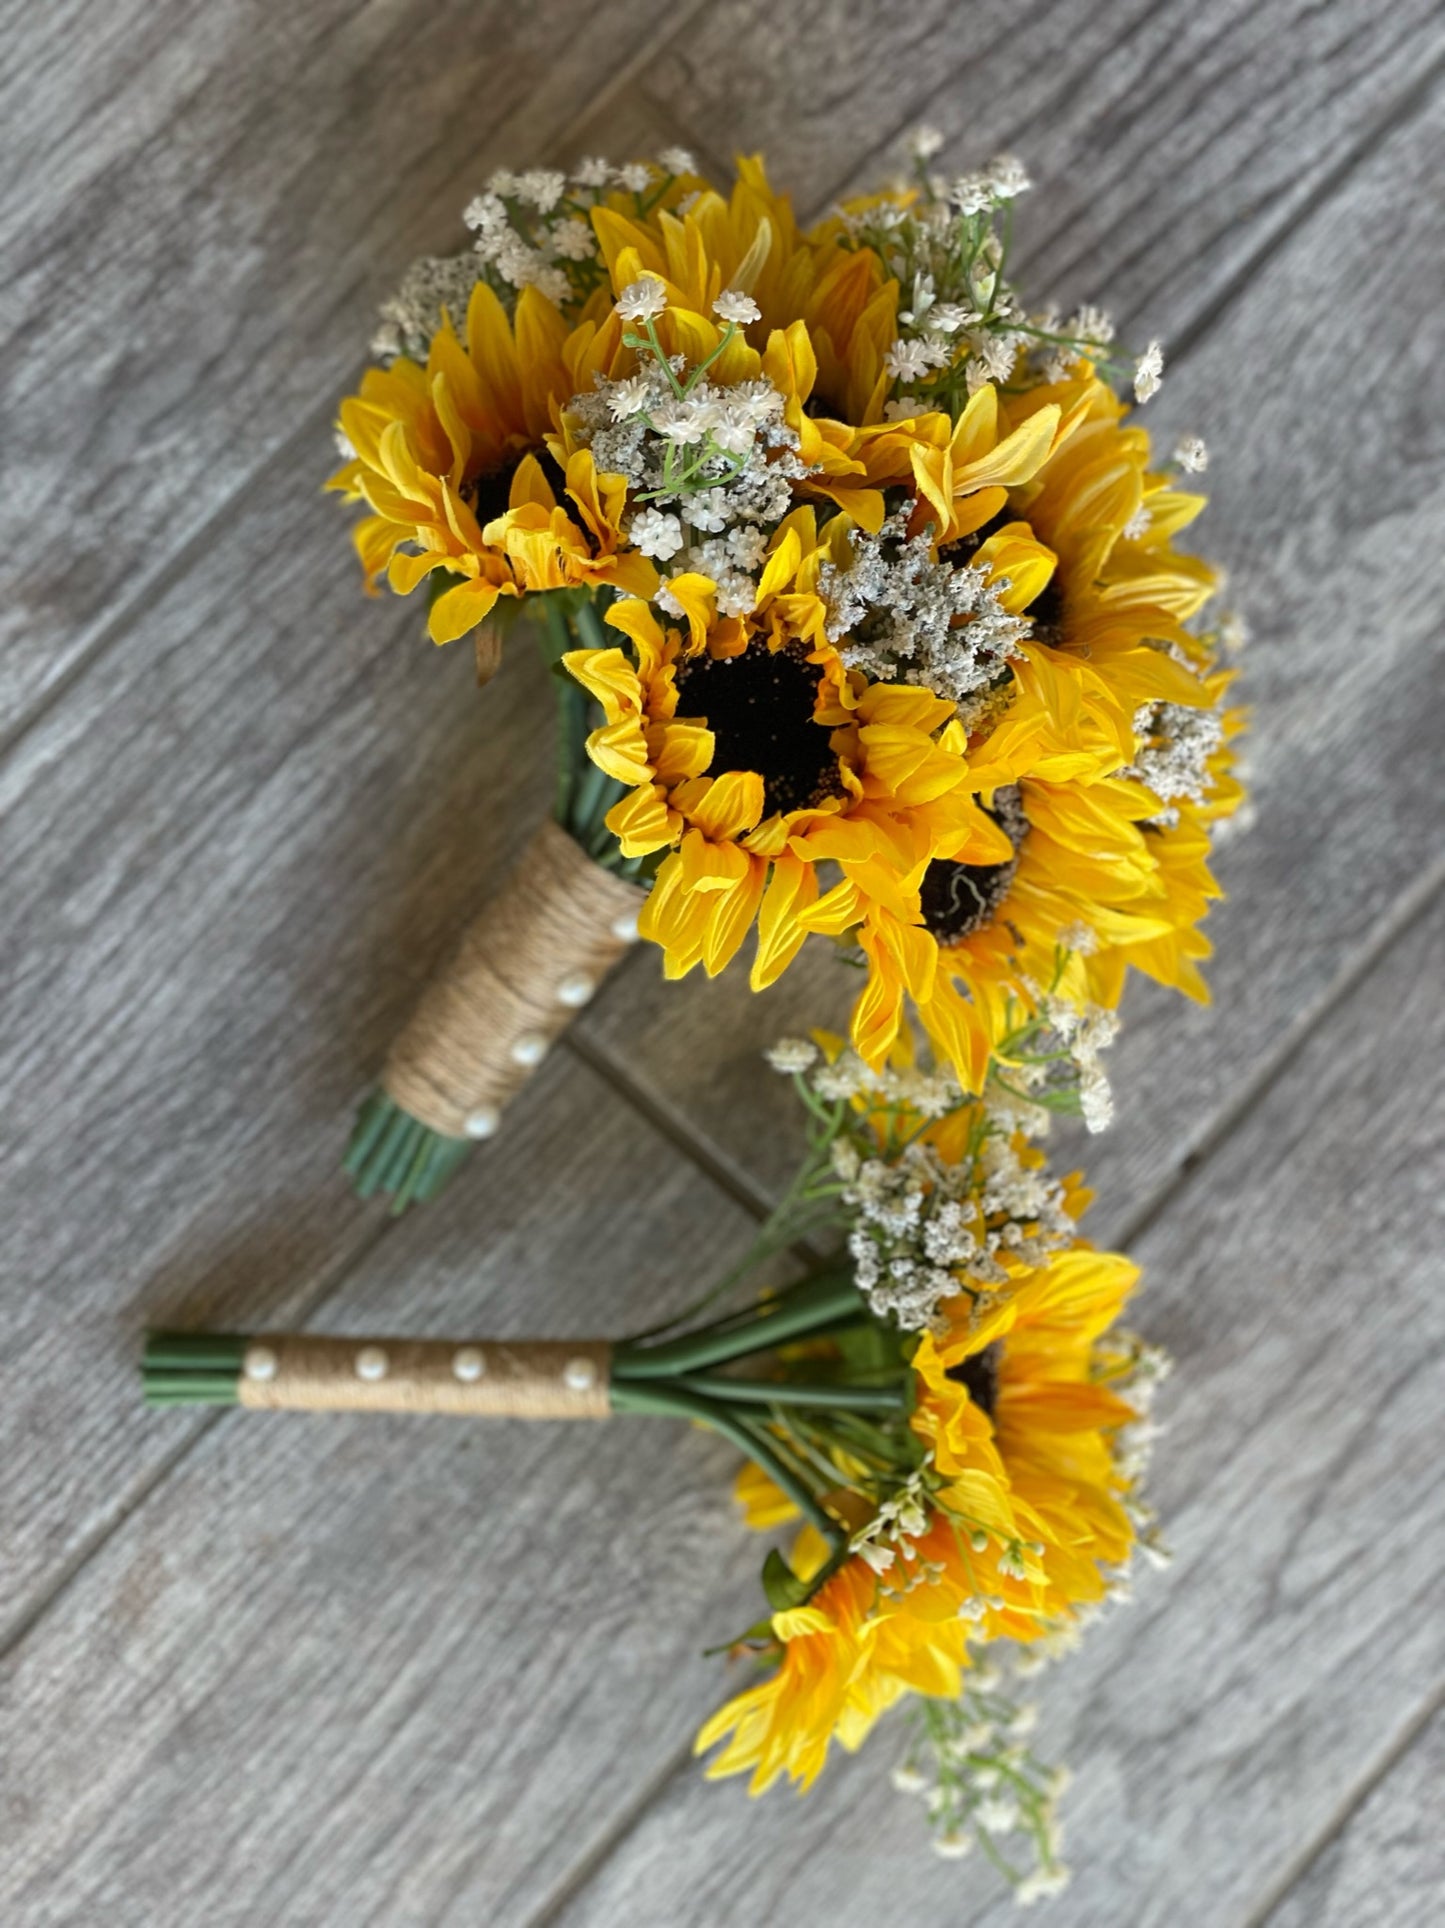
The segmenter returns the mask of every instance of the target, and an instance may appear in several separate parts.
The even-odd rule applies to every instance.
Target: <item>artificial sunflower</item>
[[[1123,1256],[1093,1251],[1076,1232],[1088,1198],[1076,1176],[1056,1182],[1007,1109],[967,1098],[948,1066],[931,1069],[901,1045],[880,1077],[835,1039],[819,1033],[818,1046],[787,1040],[770,1055],[796,1078],[808,1111],[811,1152],[800,1182],[805,1195],[830,1171],[856,1285],[876,1322],[871,1337],[816,1335],[781,1352],[780,1399],[791,1378],[831,1373],[882,1385],[906,1361],[906,1417],[889,1421],[844,1415],[775,1422],[771,1443],[782,1456],[832,1467],[819,1500],[849,1533],[844,1554],[806,1523],[785,1571],[796,1597],[781,1599],[760,1638],[775,1671],[724,1707],[702,1731],[700,1750],[727,1739],[710,1773],[751,1772],[756,1792],[784,1773],[806,1788],[822,1766],[830,1741],[856,1747],[881,1712],[908,1693],[954,1701],[974,1645],[1002,1639],[1029,1644],[1057,1635],[1103,1597],[1148,1525],[1130,1433],[1145,1408],[1158,1356],[1110,1332],[1139,1275]],[[748,1524],[769,1531],[800,1510],[757,1465],[737,1481]]]
[[[982,865],[1002,861],[1012,853],[1005,834],[972,799],[966,761],[935,740],[951,708],[924,688],[865,682],[817,631],[799,635],[785,614],[766,626],[729,620],[689,633],[661,624],[648,606],[636,600],[613,604],[605,620],[633,646],[570,652],[565,666],[600,704],[606,720],[587,745],[597,766],[631,787],[607,819],[625,853],[638,856],[668,848],[640,922],[642,933],[662,945],[669,977],[701,965],[713,975],[732,959],[756,919],[761,937],[752,980],[757,989],[773,981],[797,953],[809,928],[801,913],[819,904],[819,865],[835,863],[858,902],[897,903],[896,878],[923,865],[940,848]],[[811,510],[795,516],[811,546]],[[784,542],[776,552],[785,564],[799,549]],[[761,600],[771,601],[765,572]]]

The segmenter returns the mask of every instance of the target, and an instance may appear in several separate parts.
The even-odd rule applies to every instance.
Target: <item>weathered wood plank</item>
[[[137,1410],[126,1361],[141,1318],[255,1316],[295,1303],[377,1233],[378,1215],[353,1201],[335,1168],[352,1106],[464,904],[482,898],[547,803],[545,688],[520,654],[497,684],[491,718],[473,700],[466,660],[438,664],[402,610],[377,610],[339,647],[333,636],[357,589],[329,504],[296,494],[294,476],[284,475],[210,557],[210,602],[185,582],[155,606],[140,639],[147,670],[122,656],[104,658],[33,735],[3,775],[8,789],[6,1009],[22,1015],[3,1043],[3,1174],[9,1340],[0,1369],[7,1554],[0,1583],[1,1622],[92,1538],[161,1457],[161,1438]],[[430,718],[428,738],[399,742],[391,726],[398,709]]]
[[[330,1172],[350,1102],[439,946],[453,912],[479,896],[541,805],[542,720],[519,655],[489,702],[474,706],[459,660],[440,673],[405,607],[357,612],[341,674],[314,634],[357,608],[333,515],[297,494],[298,452],[265,470],[244,502],[245,522],[198,550],[114,653],[72,688],[1,779],[13,803],[12,915],[29,919],[15,956],[25,1035],[12,1038],[0,1075],[19,1092],[7,1213],[25,1297],[2,1372],[6,1525],[15,1518],[0,1610],[25,1619],[192,1437],[180,1419],[161,1433],[133,1407],[128,1362],[144,1315],[280,1317],[333,1283],[375,1237],[378,1220],[348,1203]],[[51,1781],[23,1769],[15,1806],[29,1826],[17,1881],[39,1919],[63,1918],[65,1896],[87,1897],[110,1921],[254,1918],[264,1868],[263,1913],[289,1919],[508,1919],[564,1887],[569,1871],[644,1795],[713,1675],[689,1655],[749,1604],[756,1553],[728,1533],[725,1462],[705,1440],[678,1443],[679,1498],[646,1519],[659,1597],[674,1604],[668,1624],[644,1618],[625,1586],[637,1573],[635,1519],[608,1539],[599,1562],[585,1478],[633,1493],[619,1447],[560,1459],[550,1443],[497,1451],[497,1481],[513,1498],[490,1564],[466,1538],[475,1492],[459,1444],[428,1460],[427,1498],[419,1507],[390,1459],[376,1472],[370,1431],[320,1465],[283,1439],[259,1471],[245,1430],[227,1425],[175,1470],[35,1629],[18,1657],[13,1708],[30,1762],[52,1755]],[[171,496],[145,497],[137,526],[156,526],[168,515],[181,542],[231,497],[206,495],[216,447],[240,451],[236,474],[266,463],[250,422],[281,382],[274,435],[290,433],[353,360],[356,315],[414,250],[448,229],[472,175],[476,133],[442,110],[477,91],[457,33],[411,38],[412,9],[370,10],[339,29],[362,102],[359,132],[299,110],[285,57],[267,53],[260,87],[278,103],[247,95],[246,55],[226,62],[225,89],[247,97],[230,138],[277,141],[278,175],[240,156],[247,272],[216,268],[211,285],[245,311],[206,454],[176,451],[176,396],[143,391],[106,361],[115,414],[73,440],[102,481],[90,501],[136,500],[118,465],[131,447],[180,467]],[[1372,386],[1368,408],[1302,426],[1282,405],[1272,417],[1260,396],[1234,394],[1230,419],[1292,439],[1296,463],[1259,466],[1275,485],[1326,507],[1246,531],[1276,590],[1266,642],[1371,613],[1350,596],[1366,565],[1347,545],[1360,519],[1380,538],[1368,559],[1377,604],[1394,598],[1402,575],[1400,529],[1439,511],[1413,472],[1430,477],[1429,420],[1416,415],[1397,373],[1401,357],[1433,353],[1429,317],[1412,334],[1378,278],[1379,261],[1412,250],[1427,265],[1433,238],[1418,209],[1374,198],[1340,212],[1333,258],[1316,239],[1308,271],[1260,283],[1255,332],[1197,363],[1222,387],[1260,359],[1260,303],[1288,339],[1289,361],[1314,355],[1319,381],[1288,390],[1305,413],[1323,415],[1317,396],[1346,393],[1351,372],[1302,304],[1339,303],[1334,313],[1358,328],[1347,301],[1363,269],[1386,311],[1372,310],[1367,340],[1388,380]],[[1271,113],[1278,146],[1258,145],[1247,172],[1222,162],[1197,227],[1181,179],[1146,199],[1155,231],[1203,251],[1197,279],[1184,251],[1137,263],[1106,253],[1105,205],[1065,238],[1111,264],[1082,293],[1152,290],[1148,273],[1172,276],[1160,317],[1178,327],[1210,304],[1261,237],[1387,114],[1424,62],[1413,12],[1343,32],[1333,55],[1315,20],[1289,17],[1294,93],[1271,48],[1211,12],[1201,37],[1228,44],[1243,65],[1232,75],[1191,46],[1194,70],[1211,78],[1190,113],[1197,173],[1215,152],[1208,116],[1221,99],[1261,139]],[[577,1193],[587,1221],[536,1227],[559,1146],[556,1091],[579,1092],[589,1131],[611,1114],[564,1059],[525,1101],[511,1132],[439,1215],[391,1233],[357,1278],[355,1309],[412,1309],[383,1295],[390,1277],[418,1280],[429,1315],[472,1305],[448,1296],[482,1242],[500,1233],[530,1263],[628,1234],[643,1192],[633,1160],[642,1142],[622,1113],[607,1155]],[[122,259],[138,252],[137,272],[76,320],[75,356],[135,339],[114,328],[161,278],[168,256],[131,223],[165,201],[168,144],[197,177],[220,178],[204,129],[224,112],[207,50],[174,31],[156,46],[138,151],[128,108],[98,107],[95,170],[68,177],[66,204],[91,210],[54,241],[58,259],[91,241]],[[1426,641],[1425,595],[1417,576],[1369,666],[1326,659],[1355,702],[1310,709],[1291,658],[1276,669],[1285,702],[1338,751],[1341,791],[1394,814],[1385,840],[1341,841],[1330,853],[1346,876],[1335,906],[1356,951],[1410,874],[1426,797],[1359,743],[1392,731],[1391,752],[1406,772],[1425,742],[1418,684],[1402,672],[1412,640]],[[1148,18],[1114,50],[1090,38],[1088,9],[1058,9],[1049,121],[1134,71],[1127,65],[1156,45]],[[487,135],[485,160],[532,156],[562,129],[579,84],[595,90],[599,39],[562,34],[551,126],[508,69],[508,118]],[[448,130],[434,148],[389,118],[418,97],[401,89],[388,103],[370,94],[431,46],[430,82]],[[135,570],[129,527],[93,549],[119,572],[104,580],[68,563],[89,602],[50,611],[67,636]],[[716,1243],[710,1221],[686,1230],[676,1170],[661,1186],[658,1284],[676,1268],[676,1253]],[[788,1867],[807,1845],[787,1804],[747,1816],[748,1842]],[[288,388],[270,317],[293,303],[316,357]],[[367,181],[355,198],[307,171],[353,172],[362,153],[405,154],[388,185]],[[1280,844],[1254,909],[1276,919],[1298,889],[1293,852]],[[246,1558],[212,1566],[216,1557],[216,1484],[236,1497]],[[728,140],[727,124],[671,87],[654,96],[698,132],[700,146]],[[1293,806],[1302,840],[1336,798],[1300,787],[1266,793],[1267,811]],[[1008,70],[975,70],[957,98],[982,128]],[[1385,442],[1387,427],[1409,459],[1363,468],[1347,427]],[[301,231],[312,219],[354,222],[327,258],[313,261]],[[757,1074],[749,1057],[738,1112],[743,1134],[762,1141]],[[664,1094],[703,1116],[692,1069],[673,1057]],[[1113,108],[1109,153],[1154,157],[1160,134],[1129,150],[1127,116]],[[1059,144],[1055,177],[1095,137],[1096,115]],[[211,315],[188,280],[166,328]],[[898,1837],[897,1893],[912,1884],[917,1836]],[[830,153],[856,156],[856,122],[836,119]],[[742,43],[725,44],[701,64],[707,76],[739,64]],[[474,1631],[474,1598],[494,1599],[493,1644]],[[1155,1676],[1177,1657],[1167,1622],[1150,1654]],[[545,1625],[556,1574],[577,1611]],[[329,1536],[317,1548],[297,1545],[296,1524],[322,1518]],[[717,1031],[735,1014],[714,1003],[687,1022]],[[798,122],[782,113],[766,136],[775,155]],[[1294,723],[1290,785],[1309,762]],[[934,87],[926,35],[909,57]],[[1313,959],[1320,934],[1304,920],[1298,947]],[[589,146],[621,143],[607,114]],[[198,329],[207,379],[217,330]],[[1048,240],[1041,259],[1068,264],[1064,240]],[[28,495],[26,555],[41,524]],[[256,248],[273,295],[257,300]],[[1287,545],[1278,568],[1267,558],[1271,531]],[[200,229],[220,190],[190,207]],[[1086,169],[1076,180],[1081,205],[1096,194]],[[517,1653],[535,1646],[536,1666],[518,1674]],[[867,1800],[885,1805],[868,1760]],[[719,1619],[687,1616],[716,1597]]]
[[[757,1557],[731,1516],[732,1453],[707,1435],[658,1420],[562,1425],[242,1414],[225,1413],[89,1565],[14,1657],[4,1676],[0,1798],[6,1817],[0,1913],[9,1922],[102,1920],[115,1926],[245,1922],[519,1922],[671,1757],[713,1682],[700,1631],[724,1636],[752,1616]],[[565,1052],[544,1068],[526,1116],[496,1145],[489,1187],[463,1191],[402,1222],[350,1276],[328,1330],[593,1334],[636,1330],[697,1296],[696,1252],[716,1266],[748,1239],[752,1222]],[[150,1413],[146,1445],[176,1446],[188,1421]],[[135,1401],[134,1362],[111,1347],[110,1373]]]
[[[1445,1115],[1435,1064],[1445,1033],[1438,983],[1445,952],[1445,901],[1440,901],[1333,1016],[1227,1142],[1198,1170],[1138,1248],[1149,1285],[1138,1323],[1177,1354],[1153,1485],[1177,1559],[1169,1573],[1140,1579],[1139,1599],[1092,1629],[1081,1651],[1044,1680],[1040,1752],[1070,1761],[1078,1777],[1066,1807],[1075,1886],[1062,1906],[1069,1923],[1236,1924],[1246,1920],[1357,1784],[1362,1762],[1385,1751],[1442,1676],[1445,1627],[1436,1608],[1445,1579],[1445,1494],[1438,1477],[1438,1420],[1445,1394],[1445,1307],[1439,1290],[1440,1208],[1436,1179]],[[710,1788],[689,1764],[557,1918],[569,1928],[622,1921],[716,1928],[761,1921],[877,1922],[907,1896],[909,1914],[1003,1924],[1014,1916],[988,1871],[932,1859],[920,1815],[887,1788],[888,1737],[881,1733],[856,1761],[838,1760],[806,1803],[777,1792],[750,1806],[738,1788]]]
[[[1445,1866],[1442,1862],[1439,1819],[1441,1790],[1445,1785],[1445,1714],[1438,1713],[1267,1920],[1269,1928],[1407,1928],[1439,1918],[1445,1904]]]
[[[684,105],[690,122],[715,151],[766,153],[775,182],[792,190],[800,213],[813,214],[841,193],[860,191],[898,163],[898,132],[926,119],[947,137],[939,170],[970,166],[1003,149],[1019,152],[1043,187],[1021,212],[1019,261],[1046,274],[1042,293],[1104,302],[1156,331],[1178,331],[1203,285],[1226,283],[1250,255],[1260,228],[1283,224],[1445,55],[1445,35],[1429,0],[1416,0],[1365,30],[1351,7],[1317,8],[1302,0],[1243,7],[1228,0],[1105,0],[1092,7],[1057,4],[1022,17],[1006,0],[978,0],[964,11],[944,0],[920,0],[903,15],[883,0],[841,8],[816,0],[781,11],[762,0],[720,0],[662,48],[638,79],[652,101]]]
[[[564,0],[529,7],[413,4],[206,7],[179,0],[163,8],[128,3],[79,28],[74,7],[30,7],[11,24],[0,107],[0,233],[6,250],[3,522],[7,531],[0,571],[0,725],[15,727],[126,609],[143,610],[164,567],[283,444],[299,471],[324,473],[329,453],[322,438],[287,441],[342,388],[364,356],[374,308],[419,252],[459,244],[461,205],[493,165],[533,162],[567,139],[630,64],[688,14],[652,0],[596,8]]]
[[[316,491],[330,441],[318,416],[313,446],[269,469],[194,568],[159,593],[125,646],[100,658],[0,767],[9,938],[0,972],[12,1024],[0,1049],[0,1132],[11,1342],[0,1365],[0,1503],[8,1528],[0,1584],[0,1630],[20,1619],[119,1513],[165,1458],[117,1366],[143,1317],[276,1316],[308,1299],[378,1234],[381,1208],[357,1206],[337,1169],[352,1109],[460,919],[494,887],[550,798],[550,692],[524,640],[481,705],[464,650],[440,657],[421,635],[414,606],[363,600],[342,514]],[[651,146],[672,136],[634,102],[623,124]]]
[[[1102,1138],[1078,1143],[1105,1193],[1101,1232],[1128,1220],[1229,1109],[1235,1094],[1287,1040],[1445,850],[1445,798],[1432,698],[1440,677],[1445,451],[1441,419],[1418,406],[1445,335],[1432,287],[1445,229],[1431,183],[1445,164],[1445,105],[1438,101],[1394,135],[1339,196],[1298,229],[1178,371],[1148,413],[1166,447],[1181,428],[1204,427],[1214,448],[1211,508],[1199,526],[1199,544],[1231,567],[1230,596],[1248,613],[1256,638],[1245,655],[1243,694],[1254,715],[1246,752],[1259,813],[1255,828],[1221,846],[1217,865],[1230,898],[1207,923],[1219,951],[1208,970],[1216,1001],[1207,1011],[1138,983],[1125,1000],[1126,1032],[1113,1054],[1119,1119]],[[793,1099],[783,1081],[759,1091],[757,1053],[777,1035],[821,1022],[842,1024],[857,984],[821,941],[764,997],[752,997],[742,972],[676,986],[641,1036],[632,1022],[638,979],[658,967],[640,954],[586,1016],[581,1031],[618,1069],[703,1130],[719,1156],[764,1190],[772,1182]],[[1369,406],[1337,406],[1358,380],[1358,343],[1370,341]]]

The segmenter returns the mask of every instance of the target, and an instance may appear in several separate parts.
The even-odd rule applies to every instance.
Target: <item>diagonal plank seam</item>
[[[1156,1191],[1121,1236],[1132,1239],[1157,1216],[1199,1163],[1210,1155],[1260,1097],[1281,1067],[1401,930],[1407,927],[1427,904],[1441,878],[1437,870],[1401,903],[1378,937],[1340,973],[1330,991],[1304,1016],[1279,1054],[1217,1120],[1215,1128]],[[767,1201],[729,1162],[699,1140],[687,1123],[632,1085],[615,1061],[594,1045],[569,1038],[572,1049],[718,1186],[757,1219],[766,1216]],[[54,1585],[0,1633],[0,1659],[14,1650],[120,1527],[210,1428],[202,1427],[142,1485],[66,1564]],[[145,594],[183,575],[191,557],[205,546],[219,509],[105,628],[95,644],[55,684],[40,707],[0,747],[0,759],[15,748],[69,687],[121,637]],[[1416,87],[1397,99],[1331,172],[1327,184],[1306,202],[1311,214],[1381,142],[1425,108],[1443,63],[1437,63]],[[1175,366],[1241,295],[1258,266],[1276,253],[1284,230],[1269,235],[1199,319],[1180,330]],[[329,400],[241,484],[222,508],[230,511],[257,489],[271,466],[316,433],[333,406]],[[302,1310],[307,1318],[324,1304],[389,1228],[389,1220],[333,1267]],[[615,76],[598,105],[624,88],[646,56],[640,54]],[[689,9],[676,31],[682,32],[697,7]]]
[[[1260,244],[1234,274],[1227,278],[1198,314],[1176,333],[1170,360],[1176,368],[1224,316],[1261,270],[1283,248],[1295,230],[1306,225],[1339,190],[1348,178],[1400,130],[1427,110],[1445,68],[1445,56],[1435,61],[1416,84],[1399,97],[1374,125],[1366,129],[1275,227],[1265,234]]]
[[[144,609],[184,577],[194,561],[212,545],[216,530],[250,499],[278,464],[284,464],[298,451],[322,440],[335,412],[336,397],[326,397],[303,416],[297,428],[260,459],[212,509],[172,553],[106,616],[93,626],[92,633],[60,675],[39,696],[31,709],[0,737],[0,763],[7,761],[68,693],[122,639]],[[707,2],[695,0],[679,8],[677,22],[661,44],[644,43],[613,73],[588,108],[585,120],[593,120],[626,90],[665,47],[682,35]],[[554,150],[571,129],[554,129],[547,144]]]
[[[1263,1100],[1272,1085],[1334,1011],[1345,1003],[1383,957],[1429,910],[1445,882],[1444,861],[1397,903],[1395,914],[1382,922],[1373,939],[1339,972],[1326,993],[1292,1029],[1281,1047],[1217,1119],[1213,1127],[1125,1226],[1118,1241],[1125,1247],[1134,1242],[1210,1162],[1231,1134]],[[1290,1873],[1287,1882],[1272,1892],[1263,1915],[1252,1916],[1241,1928],[1264,1928],[1265,1919],[1304,1870],[1428,1721],[1440,1701],[1433,1695],[1398,1745],[1351,1791],[1341,1809]],[[545,1928],[586,1886],[636,1828],[646,1812],[646,1806],[634,1806],[619,1822],[609,1843],[596,1843],[526,1928]],[[619,1083],[620,1095],[655,1117],[666,1115],[651,1103],[641,1104],[632,1090]],[[608,1075],[604,1053],[594,1060],[589,1046],[587,1061],[602,1075]],[[690,1744],[678,1750],[674,1766],[679,1772],[691,1756]],[[678,1144],[684,1155],[692,1155],[688,1143]],[[566,1041],[584,1055],[571,1038]]]
[[[138,1513],[215,1427],[234,1415],[222,1408],[209,1413],[122,1498],[109,1518],[85,1538],[60,1568],[49,1586],[0,1629],[0,1665],[5,1664],[39,1626],[115,1535]],[[300,1328],[343,1287],[347,1279],[400,1221],[389,1217],[364,1230],[354,1247],[337,1254],[332,1264],[324,1268],[314,1291],[297,1307],[294,1323]]]
[[[1273,1916],[1331,1845],[1338,1839],[1359,1809],[1416,1744],[1433,1719],[1445,1706],[1445,1683],[1439,1684],[1400,1731],[1371,1763],[1343,1801],[1335,1815],[1292,1860],[1255,1910],[1241,1924],[1241,1928],[1266,1928]]]

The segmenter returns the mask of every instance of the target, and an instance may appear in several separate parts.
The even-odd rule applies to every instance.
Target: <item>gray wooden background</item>
[[[804,1800],[702,1783],[688,1743],[726,1683],[702,1649],[749,1614],[761,1550],[732,1517],[729,1451],[699,1433],[142,1412],[133,1371],[145,1323],[309,1321],[336,1329],[603,1331],[648,1321],[741,1246],[790,1155],[790,1098],[757,1065],[769,1037],[840,1012],[847,988],[823,956],[756,1001],[739,978],[663,991],[653,954],[634,957],[439,1206],[396,1223],[350,1197],[334,1169],[353,1104],[459,916],[493,886],[546,800],[546,704],[520,648],[482,702],[463,647],[438,656],[410,604],[363,601],[341,514],[319,495],[335,401],[357,372],[375,306],[417,251],[456,243],[459,209],[493,165],[685,143],[715,168],[760,145],[806,216],[881,167],[900,130],[926,116],[960,164],[1013,148],[1040,182],[1020,211],[1025,279],[1037,296],[1101,300],[1173,352],[1153,426],[1208,436],[1214,503],[1201,531],[1255,630],[1247,660],[1257,824],[1224,848],[1212,1011],[1135,993],[1115,1063],[1121,1122],[1089,1150],[1096,1238],[1126,1241],[1149,1269],[1140,1322],[1178,1354],[1156,1487],[1178,1557],[1046,1682],[1041,1748],[1073,1762],[1068,1923],[1416,1925],[1441,1918],[1442,1444],[1440,722],[1445,35],[1437,0],[1051,0],[1046,4],[628,4],[55,0],[6,10],[0,104],[3,383],[4,1314],[0,1364],[0,1918],[7,1924],[568,1924],[1003,1922],[1011,1912],[988,1870],[931,1856],[918,1812],[891,1793],[887,1731]]]

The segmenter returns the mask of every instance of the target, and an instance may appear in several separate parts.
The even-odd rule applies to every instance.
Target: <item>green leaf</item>
[[[762,1588],[770,1606],[775,1611],[787,1611],[803,1605],[809,1596],[812,1587],[797,1576],[777,1549],[771,1549],[763,1563],[761,1580]]]

